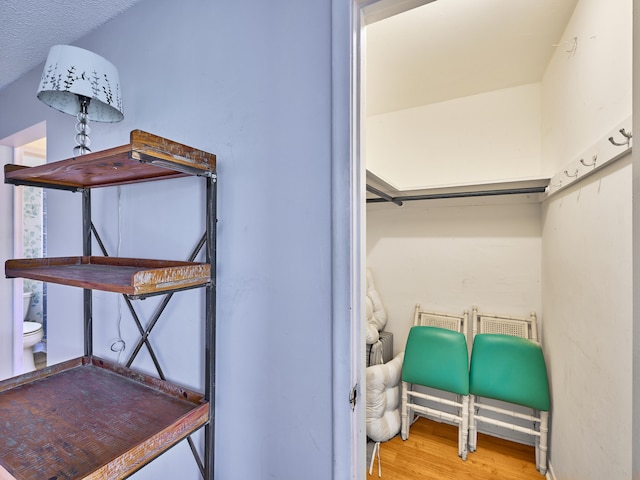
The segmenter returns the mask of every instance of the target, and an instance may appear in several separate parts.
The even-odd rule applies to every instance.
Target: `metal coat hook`
[[[593,155],[592,159],[592,163],[587,164],[584,160],[585,159],[580,159],[580,163],[583,165],[587,167],[592,166],[595,168],[597,161],[597,155]]]
[[[570,50],[566,50],[566,53],[568,53],[572,55],[575,54],[575,53],[577,49],[578,39],[579,38],[574,36],[572,41],[565,41],[558,44],[551,45],[554,47],[557,47],[561,45],[568,45]]]
[[[567,170],[564,170],[565,175],[570,178],[577,178],[578,174],[578,169],[576,169],[574,174],[573,175],[569,174]]]
[[[609,137],[609,140],[613,145],[618,146],[624,146],[629,147],[630,141],[633,135],[629,132],[625,132],[627,131],[623,128],[618,131],[626,138],[626,142],[622,143],[617,142],[612,138],[614,137]]]

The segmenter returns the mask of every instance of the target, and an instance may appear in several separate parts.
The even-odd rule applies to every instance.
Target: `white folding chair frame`
[[[408,419],[413,419],[413,413],[416,412],[423,415],[427,415],[458,424],[458,455],[464,460],[466,460],[468,447],[469,423],[469,395],[461,396],[461,401],[454,401],[420,392],[409,390],[407,382],[402,382],[402,421],[401,438],[405,441],[408,437],[410,424]],[[412,397],[418,398],[458,408],[458,415],[438,410],[414,403],[409,400]]]
[[[432,311],[422,310],[420,305],[416,304],[415,309],[413,326],[433,326],[463,333],[467,339],[468,324],[469,318],[468,310],[464,310],[463,315],[457,315]]]
[[[458,425],[459,439],[459,456],[466,461],[468,445],[469,413],[469,396],[455,395],[455,401],[410,389],[410,384],[402,381],[402,404],[401,437],[405,441],[408,437],[410,425],[413,423],[415,414],[452,422]],[[422,310],[420,304],[415,305],[413,326],[432,326],[463,333],[467,340],[469,314],[467,309],[460,315],[432,311]],[[410,401],[412,397],[458,408],[458,414],[441,411]]]
[[[525,338],[533,341],[539,344],[537,330],[537,316],[535,311],[532,311],[528,317],[493,314],[481,313],[478,312],[478,307],[474,306],[472,310],[473,338],[479,333],[503,334]]]
[[[471,394],[469,408],[469,452],[475,452],[477,444],[477,425],[478,421],[534,436],[536,440],[535,446],[536,458],[536,465],[541,474],[545,475],[547,470],[548,432],[548,424],[549,412],[540,411],[533,411],[533,415],[518,412],[483,403],[481,399]],[[520,337],[539,343],[537,332],[537,314],[533,310],[528,317],[479,313],[475,305],[472,309],[472,319],[473,339],[478,334],[502,334]],[[533,422],[534,428],[529,428],[487,417],[476,413],[480,408],[513,418],[517,418]]]
[[[548,437],[548,426],[549,412],[543,411],[534,411],[534,415],[529,415],[511,410],[505,409],[492,405],[484,404],[475,395],[471,394],[469,404],[469,452],[475,452],[477,444],[477,422],[482,422],[526,434],[536,437],[535,447],[536,459],[536,467],[542,475],[546,475],[547,467]],[[506,422],[493,418],[477,414],[475,409],[481,409],[490,411],[514,418],[517,418],[533,422],[535,428],[529,428]]]

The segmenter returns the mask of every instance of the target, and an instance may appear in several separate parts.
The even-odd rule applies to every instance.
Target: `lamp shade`
[[[90,51],[73,46],[63,45],[56,45],[51,48],[43,72],[41,81],[37,93],[37,97],[46,104],[62,112],[76,116],[80,110],[80,105],[78,97],[86,97],[90,99],[87,112],[88,119],[101,122],[117,122],[124,119],[118,71],[113,64],[104,58]]]

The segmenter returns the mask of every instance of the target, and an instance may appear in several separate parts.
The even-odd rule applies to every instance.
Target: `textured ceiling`
[[[139,0],[1,0],[0,4],[0,90],[39,64],[45,61],[50,47],[56,44],[70,44],[139,1]]]

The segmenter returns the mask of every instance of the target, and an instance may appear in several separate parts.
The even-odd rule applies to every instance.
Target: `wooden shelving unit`
[[[188,439],[203,478],[213,479],[215,352],[215,272],[216,160],[215,155],[134,129],[128,145],[35,167],[5,165],[5,183],[36,186],[81,192],[83,197],[83,255],[76,257],[8,260],[5,265],[5,276],[27,278],[84,288],[85,353],[83,357],[0,382],[0,479],[18,480],[67,479],[106,479],[125,478],[181,440]],[[93,356],[92,313],[92,289],[121,293],[129,300],[154,295],[164,295],[167,303],[174,292],[192,288],[204,288],[206,293],[205,344],[205,390],[203,394],[192,392],[167,382],[157,362],[158,378],[141,374],[129,368],[138,352],[138,347],[124,368]],[[104,248],[91,221],[90,190],[94,188],[179,177],[186,175],[202,176],[207,181],[206,206],[206,230],[199,247],[205,248],[206,262],[122,258],[92,255],[92,237]],[[204,427],[204,458],[200,459],[189,435]],[[141,334],[140,345],[145,344],[155,360],[155,355],[147,339],[158,318],[145,328],[138,323]]]

